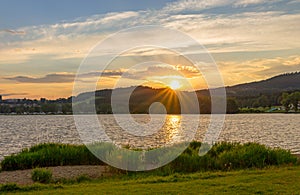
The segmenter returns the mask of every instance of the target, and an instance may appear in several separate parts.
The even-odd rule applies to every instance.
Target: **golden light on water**
[[[172,123],[176,123],[176,125],[179,121],[180,122],[181,117],[178,115],[172,115],[170,116],[170,120]]]

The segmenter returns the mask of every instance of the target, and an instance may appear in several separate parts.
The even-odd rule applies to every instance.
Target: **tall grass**
[[[188,148],[177,158],[172,162],[165,166],[157,170],[163,174],[169,174],[175,172],[180,172],[184,173],[200,171],[223,170],[225,171],[228,170],[247,169],[252,168],[262,168],[270,166],[285,165],[289,164],[293,165],[297,164],[297,157],[293,155],[289,151],[281,149],[273,149],[257,143],[248,143],[244,144],[236,143],[228,143],[224,142],[216,144],[212,148],[207,154],[203,156],[199,156],[198,152],[201,145],[199,142],[192,142]]]
[[[186,173],[200,171],[223,170],[223,171],[230,170],[254,168],[260,168],[277,165],[293,164],[297,164],[297,158],[288,151],[281,149],[274,149],[255,143],[248,143],[244,144],[236,143],[228,143],[224,142],[214,145],[210,151],[206,155],[202,156],[198,155],[201,144],[200,142],[192,142],[186,150],[172,162],[151,172],[160,175],[164,175],[176,172]],[[2,170],[11,171],[9,170],[28,169],[38,167],[60,166],[67,165],[105,165],[105,163],[100,160],[89,151],[86,146],[82,145],[54,144],[40,144],[29,149],[25,149],[20,153],[6,157],[1,163]],[[129,158],[128,154],[123,154],[112,145],[110,144],[99,143],[90,146],[94,151],[107,152],[101,155],[106,157],[109,163],[111,158],[112,159],[117,156],[121,162],[127,162],[126,159]],[[145,156],[146,159],[156,161],[160,159],[152,156],[151,151],[148,156]],[[131,156],[135,159],[140,159],[140,156]],[[163,150],[168,152],[168,147]],[[131,162],[135,162],[131,158]]]
[[[12,155],[4,158],[4,159],[1,163],[1,169],[5,171],[28,169],[39,167],[61,166],[68,165],[103,165],[105,164],[101,161],[90,152],[86,146],[82,145],[57,144],[52,143],[48,143],[44,144],[40,144],[29,149],[24,149],[21,153]]]

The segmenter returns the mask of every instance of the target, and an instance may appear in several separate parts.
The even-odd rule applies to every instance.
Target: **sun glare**
[[[171,83],[169,85],[170,88],[174,90],[176,90],[180,88],[181,86],[179,82],[175,80],[171,81]]]

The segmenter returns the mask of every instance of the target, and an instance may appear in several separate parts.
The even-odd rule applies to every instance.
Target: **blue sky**
[[[156,25],[184,33],[203,45],[214,58],[223,77],[225,86],[265,79],[282,73],[300,71],[300,24],[300,0],[184,0],[172,1],[164,0],[160,1],[148,0],[141,1],[135,0],[100,1],[92,0],[87,3],[78,0],[52,1],[33,1],[1,0],[0,12],[0,93],[7,98],[27,97],[32,98],[45,97],[49,98],[66,97],[72,94],[73,81],[79,66],[85,57],[95,45],[112,34],[124,29],[146,25]],[[145,71],[156,73],[161,76],[176,71],[183,72],[194,83],[197,89],[204,87],[203,80],[200,75],[196,78],[193,68],[185,64],[175,65],[167,52],[157,53],[146,47],[145,50],[122,56],[115,67],[105,71],[105,80],[101,83],[100,88],[109,88],[114,87],[113,83],[121,77],[121,73],[130,71],[140,75],[124,80],[124,86],[128,86],[145,81],[156,83],[164,81],[156,77],[147,75]],[[130,63],[135,54],[141,55],[145,60],[155,56],[163,61],[169,60],[172,66],[168,68],[159,64],[147,68],[131,69],[126,65]],[[147,39],[147,36],[154,36],[163,41],[173,36],[161,33],[150,35],[142,32],[134,37],[129,37],[114,46],[119,47],[130,46],[135,39]],[[175,49],[187,55],[195,50],[196,46],[181,42],[175,39],[171,49]],[[168,82],[176,75],[170,75]],[[92,72],[86,75],[97,75]]]
[[[48,24],[56,23],[65,20],[71,20],[75,19],[79,17],[85,17],[97,14],[103,14],[111,12],[134,11],[150,9],[159,9],[167,3],[172,1],[170,0],[124,0],[114,0],[110,1],[102,0],[91,0],[87,1],[79,0],[46,0],[42,1],[34,0],[27,0],[23,1],[17,0],[2,0],[0,4],[0,28],[17,28],[25,26]]]

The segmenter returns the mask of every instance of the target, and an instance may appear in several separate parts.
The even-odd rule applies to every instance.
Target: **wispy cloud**
[[[272,5],[281,2],[281,0],[272,1],[260,0],[244,0],[240,1],[234,0],[182,0],[169,4],[160,10],[134,11],[114,13],[110,13],[103,15],[96,15],[77,19],[73,21],[59,23],[51,25],[45,25],[29,27],[9,31],[10,33],[0,35],[1,44],[0,55],[3,56],[2,61],[6,63],[10,60],[16,60],[16,58],[10,58],[7,53],[16,48],[22,48],[22,52],[18,56],[23,59],[31,58],[38,54],[52,54],[57,56],[57,58],[65,58],[84,57],[91,47],[111,33],[126,28],[141,25],[156,24],[180,30],[190,35],[202,44],[206,45],[211,52],[217,52],[240,51],[248,50],[257,51],[273,49],[283,49],[294,48],[300,45],[300,41],[297,37],[300,32],[300,26],[297,24],[300,19],[300,14],[292,14],[283,10],[273,10],[271,6],[265,6],[263,10],[258,5],[265,3]],[[251,5],[257,5],[259,9],[256,11],[245,9],[238,9],[237,5],[244,6]],[[228,12],[220,14],[212,9],[220,7]],[[13,34],[25,32],[21,39],[13,36]],[[35,48],[24,53],[24,47],[29,48]],[[124,44],[130,44],[130,40],[124,40]],[[206,12],[201,12],[206,9],[210,10]],[[8,36],[11,32],[13,37]],[[294,0],[287,0],[288,3]],[[214,47],[209,48],[213,43]],[[231,44],[230,48],[226,47]]]
[[[7,77],[3,79],[5,79],[18,82],[21,83],[66,83],[73,82],[74,80],[74,74],[56,73],[54,74],[49,74],[45,76],[41,77],[33,77],[25,76]]]
[[[29,94],[27,93],[4,93],[6,94],[1,94],[1,96],[6,97],[7,96],[11,96],[9,97],[14,96],[24,96]]]
[[[245,61],[240,62],[232,61],[223,61],[217,62],[220,68],[224,78],[226,85],[233,85],[238,83],[251,82],[255,80],[260,80],[269,78],[285,72],[294,72],[300,70],[300,56],[290,56],[285,58],[281,57],[271,58],[262,58]]]
[[[118,69],[116,70],[111,70],[97,71],[86,73],[85,73],[78,75],[80,79],[81,78],[98,77],[117,77],[121,76],[126,72],[128,71],[125,69]]]
[[[123,77],[131,79],[147,80],[151,80],[152,77],[163,77],[168,75],[169,76],[179,76],[187,79],[191,79],[197,77],[201,77],[201,73],[194,67],[193,66],[175,65],[170,65],[163,64],[159,65],[156,65],[150,66],[143,70],[137,70],[139,69],[134,70],[130,70],[127,72],[123,73]]]
[[[235,2],[234,5],[236,6],[240,6],[245,7],[249,5],[254,5],[268,3],[272,3],[280,1],[281,0],[271,0],[273,1],[265,0],[239,0]]]
[[[16,34],[21,35],[27,34],[24,32],[26,31],[20,30],[16,30],[6,29],[2,29],[4,30],[0,30],[1,33],[1,31],[4,32],[9,33],[14,35],[18,35]]]
[[[233,1],[227,0],[180,0],[180,1],[169,3],[163,10],[167,12],[171,12],[190,11],[197,10],[199,11],[210,8],[215,7],[223,6],[228,4]]]

